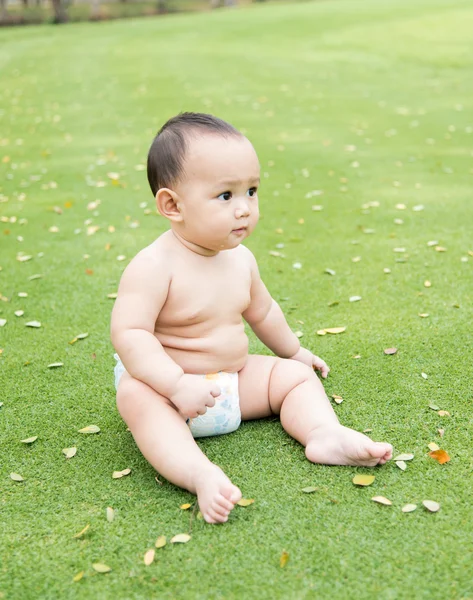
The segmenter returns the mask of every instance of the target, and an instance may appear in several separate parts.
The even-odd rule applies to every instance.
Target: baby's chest
[[[210,271],[188,271],[173,277],[166,302],[160,315],[163,320],[178,325],[197,323],[204,321],[224,319],[233,319],[240,316],[250,304],[251,275],[249,269],[235,268],[216,272]]]

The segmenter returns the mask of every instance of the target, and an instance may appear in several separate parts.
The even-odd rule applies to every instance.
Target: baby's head
[[[257,190],[259,183],[260,167],[255,151],[249,140],[228,123],[211,115],[199,113],[182,113],[168,121],[160,130],[152,143],[148,156],[148,179],[160,213],[170,220],[172,229],[177,236],[194,250],[202,254],[213,255],[222,250],[236,247],[255,227],[259,217]]]

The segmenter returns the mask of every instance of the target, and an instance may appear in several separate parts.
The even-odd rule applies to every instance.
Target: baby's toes
[[[213,512],[221,517],[228,517],[228,515],[230,511],[224,507],[216,501],[214,501],[210,507]]]
[[[207,522],[215,524],[216,523],[223,523],[227,521],[229,516],[221,514],[216,510],[213,508],[209,508],[208,512],[207,510],[207,516],[211,519],[206,519]]]

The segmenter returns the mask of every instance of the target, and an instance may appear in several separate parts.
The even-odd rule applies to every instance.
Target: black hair
[[[190,134],[198,132],[219,134],[225,137],[234,136],[243,136],[240,132],[227,122],[212,115],[203,113],[184,112],[168,120],[161,128],[154,139],[148,152],[147,167],[148,180],[154,196],[160,188],[169,187],[178,182],[183,173],[188,138]]]

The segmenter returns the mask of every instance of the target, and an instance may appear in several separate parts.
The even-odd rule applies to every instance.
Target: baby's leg
[[[129,427],[138,446],[143,455],[160,474],[174,484],[197,494],[199,506],[205,520],[210,523],[226,522],[229,513],[241,496],[240,490],[234,486],[219,467],[211,462],[200,450],[183,418],[169,400],[160,395],[144,383],[135,379],[125,372],[120,380],[117,393],[117,406],[122,417]]]
[[[350,465],[373,466],[384,463],[392,457],[392,448],[391,444],[374,442],[367,436],[341,425],[325,393],[323,386],[312,369],[297,361],[272,357],[251,355],[239,375],[240,405],[243,419],[259,418],[273,414],[280,414],[281,423],[286,431],[306,448],[306,456],[311,462],[335,465]]]

